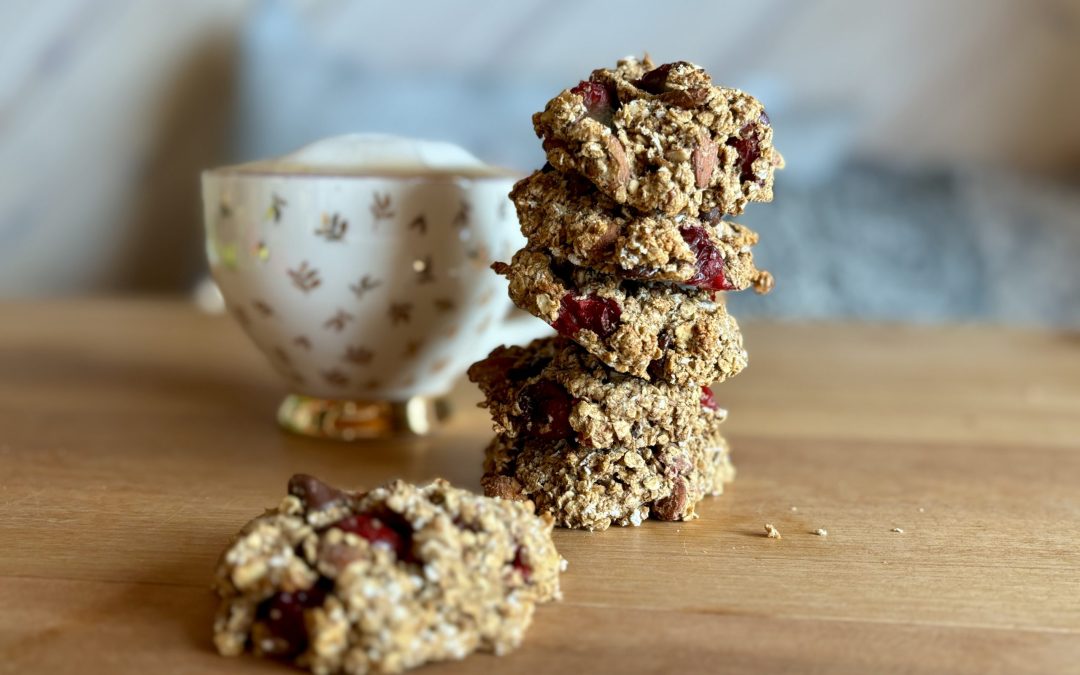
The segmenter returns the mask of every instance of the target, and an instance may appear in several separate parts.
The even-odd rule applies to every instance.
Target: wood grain
[[[424,672],[695,672],[1080,672],[1080,335],[968,327],[928,328],[850,324],[756,324],[745,327],[753,364],[739,379],[717,387],[718,399],[732,411],[728,426],[739,474],[728,494],[703,504],[701,520],[596,533],[557,531],[557,544],[569,562],[563,603],[540,608],[524,648],[503,659],[479,656]],[[453,395],[458,412],[440,434],[429,439],[350,444],[319,442],[282,434],[271,421],[283,389],[233,323],[168,301],[81,301],[0,305],[0,631],[0,672],[272,672],[276,667],[252,659],[228,660],[214,656],[208,639],[214,600],[207,588],[216,556],[237,526],[280,498],[288,475],[301,469],[351,486],[370,485],[394,476],[420,480],[439,475],[476,489],[480,452],[491,431],[473,388],[463,384]],[[781,540],[762,537],[765,521],[780,528]]]

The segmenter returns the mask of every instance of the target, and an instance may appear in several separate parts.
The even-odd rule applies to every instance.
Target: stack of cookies
[[[647,58],[622,60],[615,69],[596,69],[588,80],[555,96],[532,120],[549,162],[516,185],[511,193],[528,245],[494,270],[508,277],[513,303],[552,325],[560,335],[520,347],[501,347],[469,370],[469,377],[481,386],[498,435],[487,450],[483,485],[487,495],[534,501],[539,512],[550,512],[560,526],[595,529],[639,523],[650,516],[665,520],[693,519],[698,500],[719,493],[734,474],[719,427],[726,417],[709,386],[740,373],[747,360],[737,322],[726,312],[721,291],[770,290],[773,278],[755,267],[750,249],[758,240],[755,232],[723,218],[741,213],[749,201],[771,201],[774,172],[784,162],[772,146],[772,130],[761,103],[743,92],[713,85],[707,72],[685,61],[656,66]]]

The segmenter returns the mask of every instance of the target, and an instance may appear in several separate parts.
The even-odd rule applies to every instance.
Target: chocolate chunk
[[[683,61],[663,64],[644,74],[641,79],[633,83],[639,88],[653,94],[661,94],[667,91],[668,77],[671,70],[677,66],[691,64]]]
[[[659,96],[659,100],[672,105],[683,108],[690,109],[698,107],[705,103],[708,97],[708,90],[703,87],[697,87],[689,89],[678,89],[665,92]]]
[[[345,502],[348,498],[348,493],[332,486],[310,475],[304,474],[295,474],[288,482],[288,492],[302,501],[307,511],[320,511]]]

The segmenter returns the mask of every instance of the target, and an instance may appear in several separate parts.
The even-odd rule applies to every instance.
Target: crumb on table
[[[828,533],[826,529],[822,528],[818,528],[812,533],[818,536],[823,537],[827,536]]]
[[[774,527],[771,523],[764,524],[765,536],[769,538],[780,539],[782,537],[778,529]]]

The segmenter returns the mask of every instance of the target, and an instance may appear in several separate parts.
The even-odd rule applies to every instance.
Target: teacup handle
[[[547,323],[517,308],[508,302],[507,312],[499,324],[493,328],[485,338],[482,351],[485,356],[500,345],[523,345],[535,339],[552,335],[554,331]]]

